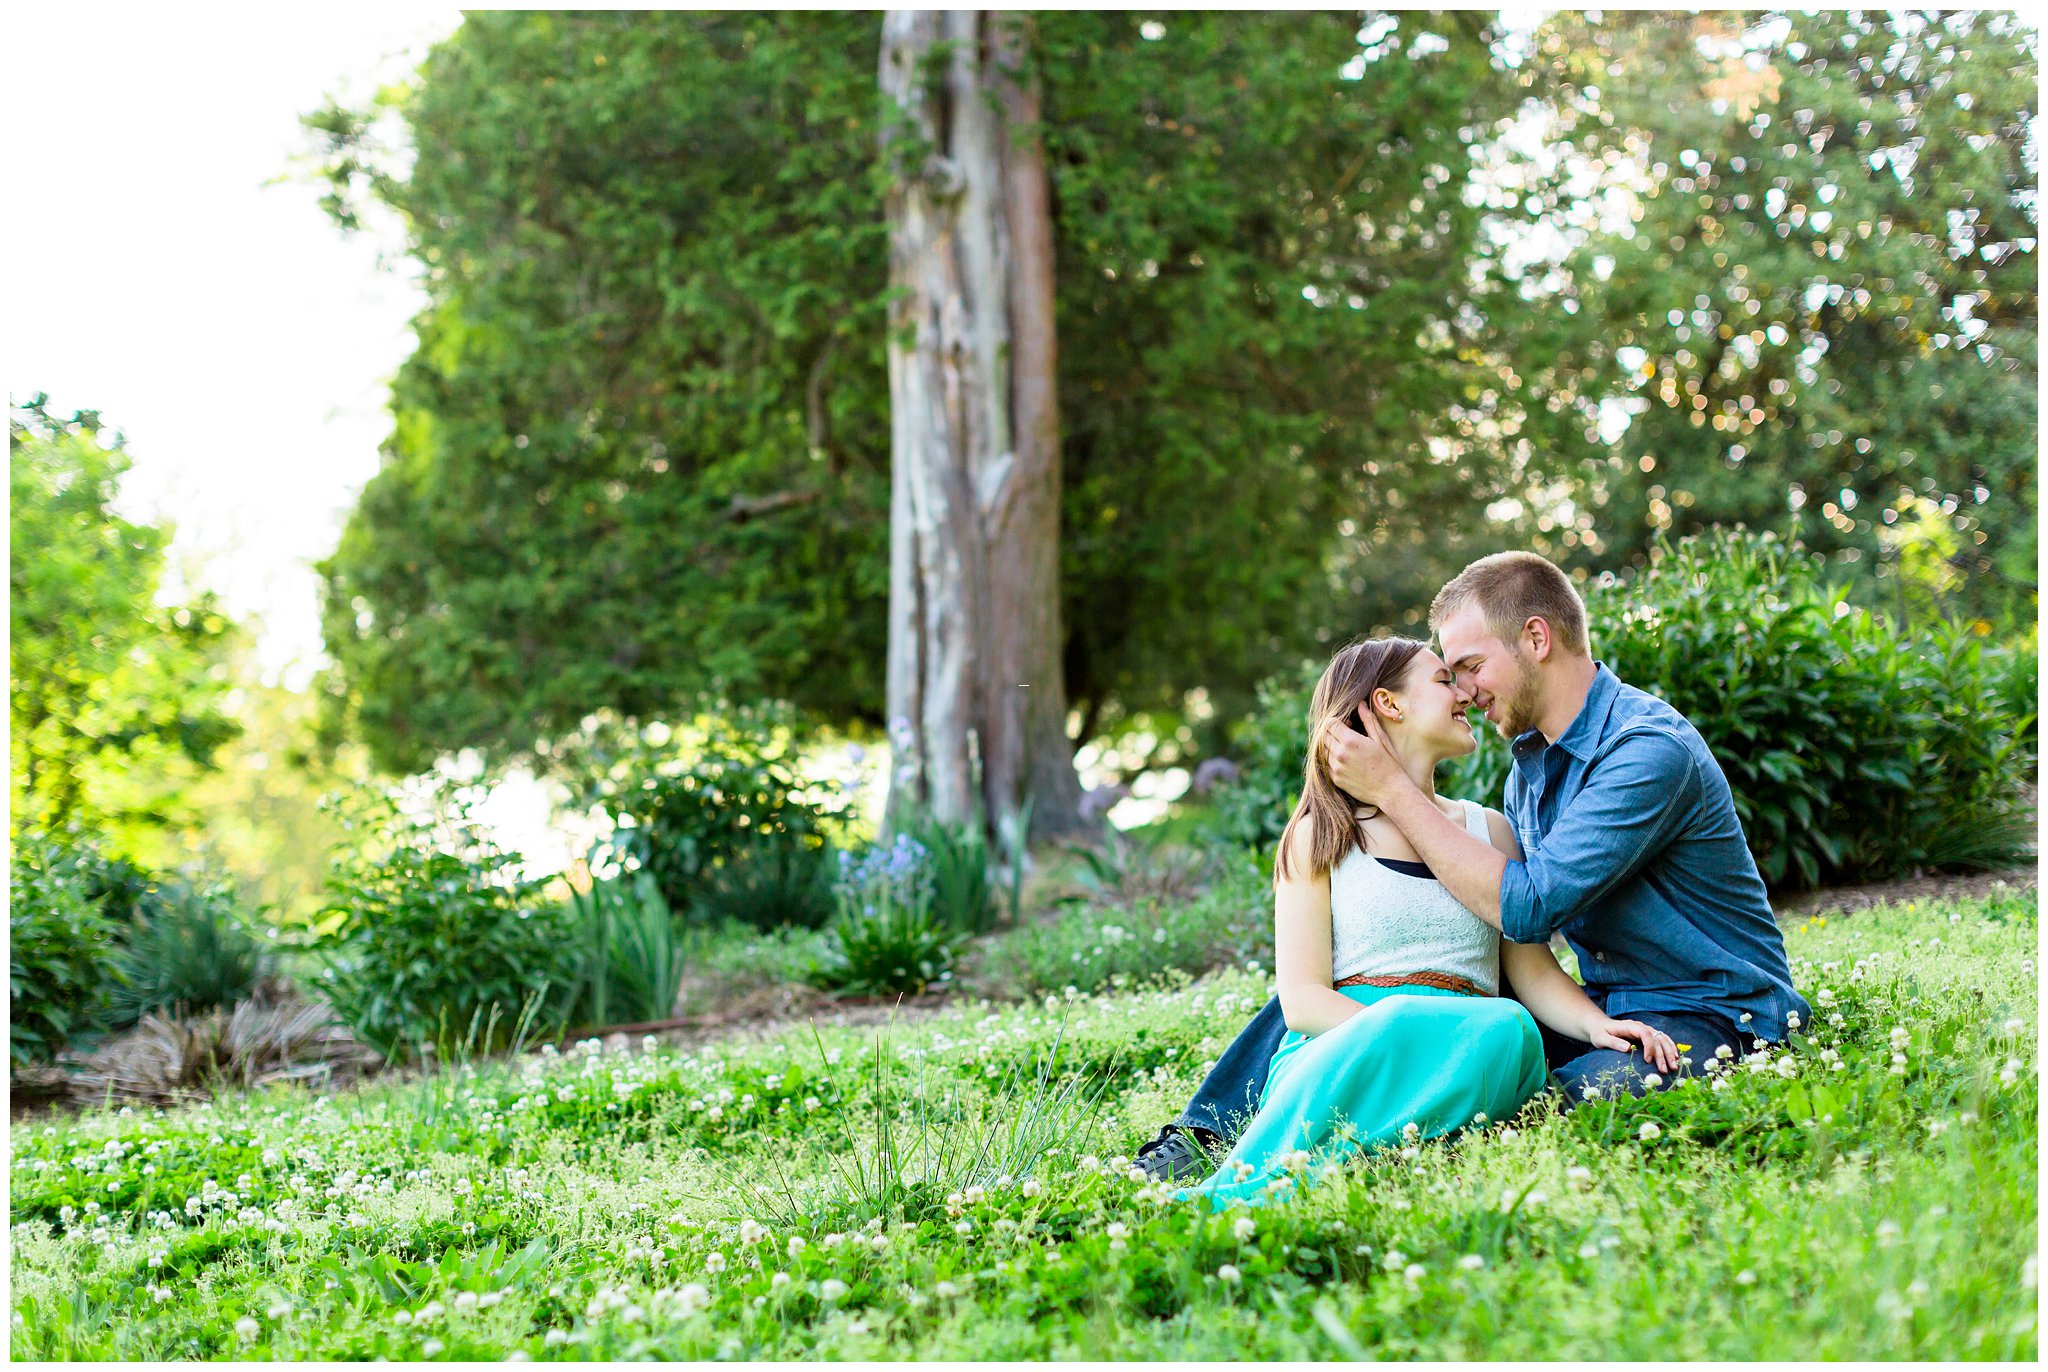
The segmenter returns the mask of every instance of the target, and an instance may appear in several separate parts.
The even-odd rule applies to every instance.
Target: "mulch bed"
[[[1929,875],[1879,884],[1831,888],[1804,893],[1773,903],[1780,922],[1819,915],[1847,914],[1883,904],[1939,900],[1983,898],[2009,891],[2038,891],[2038,866],[1958,876]]]

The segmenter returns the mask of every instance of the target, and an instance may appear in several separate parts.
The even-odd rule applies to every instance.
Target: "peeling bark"
[[[880,80],[897,118],[884,132],[884,149],[894,160],[888,206],[892,302],[888,356],[892,418],[892,534],[887,703],[897,764],[888,805],[892,816],[913,805],[955,823],[978,813],[999,831],[1029,800],[1035,837],[1077,831],[1079,788],[1066,735],[1058,588],[1059,455],[1049,182],[1036,130],[1038,94],[1022,70],[1029,20],[1009,13],[891,11],[884,20]]]

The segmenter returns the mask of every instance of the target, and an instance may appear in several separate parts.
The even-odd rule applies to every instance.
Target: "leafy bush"
[[[816,928],[830,918],[833,909],[828,828],[841,814],[837,803],[811,798],[786,762],[772,730],[744,718],[717,724],[679,771],[652,771],[610,801],[622,827],[621,840],[637,865],[650,874],[670,907],[690,920],[715,922],[728,916],[767,930],[785,924]]]
[[[340,1019],[362,1040],[390,1058],[427,1042],[444,1051],[476,1031],[487,1046],[501,1042],[531,1002],[575,976],[575,966],[564,964],[568,942],[560,912],[535,900],[539,884],[517,878],[515,857],[496,848],[457,806],[445,824],[412,820],[386,805],[367,851],[342,855],[328,883],[333,899],[325,915],[334,928],[321,940],[327,963],[321,985]]]
[[[1594,640],[1599,655],[1626,681],[1672,702],[1698,728],[1728,777],[1751,849],[1767,882],[1777,887],[1882,879],[1926,866],[1997,864],[2022,853],[2016,785],[2032,767],[2019,733],[2026,721],[2010,716],[2000,693],[2004,666],[1969,629],[1941,625],[1902,636],[1888,619],[1852,605],[1821,560],[1770,536],[1725,532],[1659,547],[1648,569],[1629,583],[1595,588]]]
[[[1069,985],[1084,993],[1147,982],[1176,971],[1194,974],[1250,960],[1271,964],[1273,908],[1269,877],[1253,852],[1246,851],[1224,864],[1216,883],[1192,898],[1170,900],[1148,895],[1125,910],[1072,906],[1050,921],[1000,933],[982,945],[973,975],[973,984],[984,993],[1011,996],[1061,992]]]
[[[858,861],[842,853],[837,915],[831,928],[832,944],[813,970],[812,981],[824,987],[861,994],[921,993],[931,984],[949,979],[956,935],[934,918],[931,868],[927,851],[907,834],[899,834],[892,847],[876,847]]]
[[[114,957],[114,925],[101,908],[102,896],[88,893],[91,882],[62,847],[38,837],[16,847],[10,871],[10,1059],[16,1063],[47,1061],[98,1026],[120,972]]]
[[[1649,566],[1627,583],[1605,578],[1586,589],[1594,651],[1622,680],[1668,700],[1697,726],[1729,780],[1750,847],[1767,882],[1778,888],[1886,878],[1930,866],[1985,866],[2018,859],[2029,830],[2017,786],[2034,775],[2036,645],[1991,646],[1970,627],[1938,625],[1902,636],[1887,619],[1853,605],[1819,558],[1766,535],[1719,531],[1657,548]],[[1243,775],[1218,804],[1224,836],[1270,849],[1299,791],[1312,674],[1270,682],[1234,738],[1244,754]],[[1439,789],[1498,807],[1506,770],[1506,746],[1485,730],[1480,751],[1443,770]]]
[[[126,930],[118,956],[124,982],[113,991],[111,1024],[120,1029],[134,1024],[149,1012],[178,1007],[190,1012],[232,1006],[251,996],[269,967],[265,947],[239,917],[235,890],[224,882],[186,879],[169,882],[158,889],[147,913],[135,915]]]
[[[573,893],[567,911],[572,927],[571,940],[580,953],[577,979],[567,987],[562,1017],[571,1025],[602,1026],[667,1019],[674,1011],[685,963],[671,912],[650,875],[644,872],[622,872],[594,881],[588,891]]]

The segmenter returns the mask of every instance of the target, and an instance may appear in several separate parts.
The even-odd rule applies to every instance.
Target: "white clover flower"
[[[1215,1274],[1218,1280],[1227,1284],[1238,1284],[1243,1279],[1240,1271],[1235,1265],[1226,1263],[1220,1266]]]
[[[285,1319],[291,1312],[291,1305],[287,1302],[277,1302],[268,1307],[266,1314],[269,1319],[276,1321]]]
[[[1021,1189],[1022,1194],[1028,1198],[1035,1198],[1043,1194],[1043,1185],[1036,1177],[1026,1179]]]
[[[722,1250],[713,1250],[706,1255],[705,1262],[705,1270],[713,1274],[725,1271],[728,1265],[726,1256]]]
[[[772,1289],[780,1289],[789,1285],[791,1280],[787,1272],[777,1271],[772,1275],[770,1284]]]
[[[474,1309],[478,1303],[478,1297],[476,1293],[464,1291],[456,1294],[453,1299],[453,1306],[458,1311],[468,1311]]]
[[[422,1356],[430,1358],[440,1353],[444,1347],[442,1340],[430,1337],[423,1342],[421,1348]]]
[[[949,1280],[941,1280],[934,1286],[934,1294],[941,1299],[951,1299],[961,1295],[961,1287]]]
[[[739,1240],[743,1246],[751,1247],[760,1243],[767,1234],[765,1228],[751,1218],[742,1219],[739,1228]]]
[[[1755,1274],[1752,1270],[1745,1268],[1738,1272],[1734,1279],[1737,1284],[1746,1286],[1754,1284],[1757,1279]]]
[[[1249,1240],[1256,1232],[1257,1226],[1255,1220],[1249,1216],[1238,1216],[1233,1223],[1233,1232],[1236,1239],[1241,1242]]]
[[[1519,1131],[1511,1126],[1502,1128],[1498,1136],[1502,1142],[1511,1142],[1519,1137]]]
[[[1589,1260],[1597,1258],[1601,1251],[1599,1244],[1589,1241],[1580,1246],[1577,1252],[1580,1258]]]
[[[1896,1026],[1890,1031],[1889,1038],[1890,1046],[1896,1050],[1905,1048],[1910,1042],[1911,1038],[1910,1032],[1904,1026]]]
[[[1602,1099],[1602,1089],[1596,1085],[1588,1085],[1583,1088],[1583,1099],[1590,1102],[1596,1102]]]
[[[565,1331],[558,1329],[550,1329],[544,1336],[544,1346],[550,1348],[558,1347],[565,1343],[568,1337]]]
[[[1489,1122],[1487,1114],[1483,1110],[1475,1113],[1470,1122],[1472,1126],[1483,1127]]]
[[[1402,1139],[1413,1142],[1420,1137],[1420,1129],[1417,1123],[1411,1121],[1403,1125],[1401,1132]]]
[[[2028,1255],[2022,1265],[2020,1283],[2023,1289],[2032,1290],[2037,1288],[2037,1276],[2038,1254]]]
[[[1880,1246],[1887,1246],[1901,1234],[1901,1227],[1894,1221],[1888,1219],[1881,1222],[1877,1227],[1875,1233]]]
[[[1642,1084],[1649,1089],[1655,1089],[1664,1085],[1664,1079],[1660,1074],[1653,1072],[1645,1075],[1642,1080]]]
[[[710,1305],[711,1297],[708,1289],[702,1283],[686,1283],[676,1292],[675,1303],[688,1313],[704,1310]]]
[[[794,1235],[788,1240],[787,1251],[791,1259],[798,1256],[805,1250],[806,1242],[803,1237]]]
[[[413,1320],[412,1313],[404,1309],[395,1310],[391,1317],[393,1323],[402,1326],[410,1325]]]
[[[1725,1043],[1716,1046],[1714,1057],[1724,1061],[1733,1058],[1733,1051],[1731,1047]]]
[[[969,1186],[962,1195],[966,1205],[979,1205],[986,1199],[986,1191],[981,1186]]]
[[[252,1317],[244,1316],[236,1321],[234,1328],[239,1338],[245,1342],[254,1340],[260,1332],[259,1322]]]
[[[1112,1240],[1127,1238],[1129,1233],[1128,1227],[1120,1221],[1110,1223],[1106,1228],[1105,1232]]]
[[[971,1220],[963,1218],[954,1225],[954,1231],[961,1236],[966,1236],[974,1233],[974,1226]]]
[[[438,1318],[445,1313],[445,1308],[439,1300],[428,1301],[415,1315],[415,1322],[426,1322]]]
[[[1774,1069],[1781,1078],[1789,1080],[1795,1078],[1798,1073],[1798,1066],[1793,1057],[1787,1055],[1779,1058],[1774,1065]]]
[[[1662,1130],[1655,1121],[1644,1121],[1637,1132],[1637,1137],[1643,1141],[1650,1141],[1660,1137]]]
[[[828,1303],[836,1302],[845,1296],[850,1289],[846,1283],[836,1278],[827,1278],[820,1285],[820,1296],[822,1300]]]
[[[1457,1263],[1460,1268],[1467,1271],[1478,1270],[1484,1267],[1485,1263],[1483,1256],[1477,1253],[1471,1253],[1462,1256]]]
[[[1788,1029],[1796,1030],[1801,1027],[1801,1018],[1797,1011],[1788,1011],[1786,1018]]]
[[[1411,1263],[1404,1269],[1403,1276],[1408,1282],[1412,1283],[1417,1281],[1426,1275],[1426,1269],[1421,1263]]]
[[[1569,1181],[1582,1184],[1590,1184],[1593,1175],[1591,1169],[1581,1165],[1575,1165],[1568,1168],[1566,1174]]]
[[[479,1308],[490,1308],[500,1303],[504,1297],[504,1293],[500,1291],[492,1291],[481,1294],[478,1299]]]

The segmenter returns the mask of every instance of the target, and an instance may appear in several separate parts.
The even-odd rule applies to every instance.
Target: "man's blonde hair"
[[[1585,606],[1576,588],[1564,572],[1540,555],[1525,550],[1496,553],[1472,562],[1439,592],[1430,607],[1429,622],[1434,632],[1471,602],[1476,601],[1487,624],[1504,644],[1516,651],[1523,626],[1530,617],[1542,617],[1549,625],[1557,645],[1581,656],[1590,656]]]

